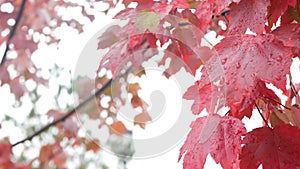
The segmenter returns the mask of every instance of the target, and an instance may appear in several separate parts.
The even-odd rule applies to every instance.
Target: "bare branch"
[[[15,23],[10,32],[8,39],[6,43],[6,47],[1,61],[0,66],[2,66],[5,62],[7,53],[9,49],[9,45],[16,32],[17,28],[19,24],[24,11],[27,0],[22,0],[22,1],[19,11],[15,20]]]
[[[290,110],[292,109],[284,105],[279,101],[276,100],[272,98],[267,97],[263,97],[274,102],[280,105],[286,109],[289,110]]]
[[[75,113],[76,111],[77,110],[82,107],[90,101],[100,94],[107,88],[111,85],[112,81],[112,79],[110,79],[99,89],[93,94],[91,95],[82,102],[80,103],[74,108],[68,112],[63,116],[59,118],[48,124],[24,139],[13,144],[12,143],[12,147],[17,146],[17,145],[26,142],[24,141],[29,141],[33,139],[35,137],[46,131],[53,126],[54,126],[59,123],[64,121],[69,117]]]
[[[255,102],[255,107],[256,107],[259,113],[266,125],[267,126],[270,128],[270,127],[267,121],[262,114],[260,110],[260,109],[256,103]]]

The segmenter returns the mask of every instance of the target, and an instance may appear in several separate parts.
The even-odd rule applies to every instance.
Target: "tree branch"
[[[284,105],[280,102],[274,99],[267,97],[263,97],[274,102],[284,107],[285,109],[290,110],[292,109]]]
[[[75,108],[72,109],[63,116],[59,118],[48,124],[24,139],[15,143],[11,145],[11,147],[18,146],[16,145],[26,142],[24,141],[29,141],[33,139],[33,138],[46,131],[51,127],[54,126],[59,123],[65,121],[65,120],[76,112],[76,110],[82,107],[87,103],[103,92],[106,88],[110,86],[112,82],[112,79],[110,79],[99,89],[92,95],[91,95],[82,102],[78,104]]]
[[[0,66],[2,66],[5,62],[7,53],[9,49],[9,45],[16,32],[17,28],[19,24],[24,11],[27,0],[22,0],[22,1],[19,11],[15,20],[15,23],[10,32],[10,34],[6,43],[6,47],[1,61]]]
[[[270,127],[267,121],[263,116],[257,104],[255,102],[255,107],[256,107],[259,113],[266,125],[267,126],[270,128]]]

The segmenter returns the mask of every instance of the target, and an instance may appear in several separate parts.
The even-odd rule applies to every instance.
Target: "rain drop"
[[[279,56],[275,59],[280,62],[282,61],[282,57],[280,56]]]
[[[237,69],[241,67],[241,64],[239,63],[237,63],[236,67]]]
[[[225,58],[221,60],[221,63],[224,65],[226,63],[227,59],[228,58]]]
[[[274,64],[270,61],[269,61],[266,63],[270,66]]]

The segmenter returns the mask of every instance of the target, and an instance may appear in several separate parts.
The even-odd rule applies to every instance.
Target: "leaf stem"
[[[16,145],[26,142],[24,141],[29,141],[33,139],[33,138],[46,131],[51,127],[61,122],[65,121],[65,120],[76,112],[76,110],[82,107],[87,103],[103,92],[106,88],[110,86],[113,80],[111,79],[110,79],[99,89],[93,94],[91,95],[82,102],[77,105],[77,106],[66,113],[66,114],[50,123],[40,129],[29,136],[20,141],[17,142],[11,145],[11,147],[13,147],[18,146]]]
[[[284,105],[280,102],[274,99],[267,97],[266,98],[265,96],[263,97],[267,99],[275,102],[287,109],[290,110],[292,109]]]
[[[295,96],[296,94],[296,97],[299,97],[299,94],[295,87],[295,85],[294,85],[292,80],[292,76],[293,75],[289,74],[290,83],[291,91],[292,91]]]
[[[267,121],[263,116],[260,110],[260,109],[256,103],[254,103],[256,108],[257,108],[257,109],[259,113],[266,125],[267,126],[270,128],[270,127]]]
[[[9,45],[16,32],[17,28],[19,24],[24,11],[27,0],[22,0],[22,1],[19,11],[15,20],[15,23],[10,32],[10,34],[6,43],[6,47],[1,61],[0,64],[1,67],[5,62],[7,53],[9,49]]]

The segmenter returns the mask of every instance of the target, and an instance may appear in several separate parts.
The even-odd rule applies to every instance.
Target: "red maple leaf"
[[[205,32],[211,21],[211,7],[209,3],[205,2],[201,2],[201,4],[200,2],[196,9],[195,14],[199,20],[199,27],[201,31]]]
[[[289,6],[288,5],[288,9],[285,12],[281,17],[281,23],[280,21],[281,26],[284,25],[294,23],[296,20],[299,24],[300,18],[300,3],[298,0],[297,3],[295,7]]]
[[[294,47],[300,48],[300,24],[297,24],[293,23],[295,24],[284,25],[279,27],[273,31],[272,32],[277,38],[283,42],[285,46]]]
[[[142,62],[143,61],[156,53],[156,49],[152,48],[151,47],[148,51],[148,56],[144,49],[137,50],[139,49],[133,50],[128,47],[128,46],[134,42],[129,42],[129,45],[126,40],[122,40],[112,46],[111,48],[102,59],[99,66],[99,70],[104,67],[112,71],[113,78],[114,77],[116,77],[123,68],[124,70],[126,63],[131,62],[135,68],[139,67]]]
[[[240,169],[256,169],[261,163],[263,168],[264,169],[294,169],[300,167],[300,130],[296,127],[292,126],[288,124],[283,124],[278,126],[273,129],[266,127],[259,128],[255,129],[247,134],[245,138],[243,139],[244,147],[242,148],[242,152],[240,156]]]
[[[189,3],[188,5],[187,0],[172,0],[170,4],[172,6],[174,7],[172,8],[189,8]]]
[[[160,3],[156,3],[153,7],[153,11],[158,14],[159,14],[161,18],[163,18],[168,15],[173,8],[173,6],[168,4],[165,2],[158,2]]]
[[[239,0],[232,0],[234,1],[230,0],[209,0],[207,1],[211,4],[210,5],[213,9],[213,13],[216,15],[218,15],[225,9],[233,2],[238,3],[241,1]]]
[[[270,33],[275,34],[277,38],[283,42],[285,46],[292,47],[292,49],[294,56],[300,56],[300,24],[298,23],[293,23],[291,24],[283,25],[279,27]]]
[[[264,94],[265,84],[260,83],[262,82],[271,83],[280,89],[285,92],[286,76],[289,72],[290,62],[292,54],[290,48],[285,47],[282,43],[271,35],[260,35],[256,36],[248,35],[239,35],[225,38],[218,44],[215,47],[221,61],[221,65],[223,69],[223,72],[218,69],[220,65],[216,65],[212,72],[208,72],[212,75],[206,78],[207,75],[202,78],[206,80],[205,84],[215,75],[221,75],[224,73],[225,79],[225,88],[224,90],[226,99],[226,103],[231,109],[231,114],[236,117],[242,118],[244,115],[239,113],[252,106],[257,97]],[[265,68],[269,65],[268,69]]]
[[[195,85],[192,86],[188,88],[183,97],[185,99],[190,100],[194,100],[194,102],[191,108],[193,114],[197,115],[201,113],[205,108],[209,112],[207,113],[212,113],[212,111],[210,111],[212,107],[211,107],[213,104],[214,106],[217,101],[217,95],[216,91],[218,90],[216,86],[212,85],[211,84],[211,83],[205,85],[200,88],[199,86],[199,82],[196,82]]]
[[[238,4],[234,3],[233,2],[230,6],[230,10],[231,8],[229,23],[227,33],[229,35],[240,34],[244,34],[248,28],[252,31],[259,34],[263,33],[265,24],[267,20],[267,9],[270,4],[269,0],[241,0]]]
[[[288,5],[289,6],[295,7],[295,6],[297,2],[297,0],[270,0],[270,9],[269,24],[273,24],[276,23],[276,22],[281,15],[283,15],[283,13],[288,9]],[[271,26],[273,25],[268,25]]]
[[[191,126],[192,129],[187,138],[183,146],[180,151],[180,155],[179,160],[185,153],[183,165],[184,165],[184,169],[202,169],[205,163],[207,155],[210,153],[213,158],[216,162],[221,164],[224,169],[231,169],[235,165],[239,163],[238,159],[238,155],[241,150],[241,136],[246,135],[246,130],[244,126],[240,120],[233,117],[228,116],[222,117],[218,115],[213,115],[209,116],[203,117],[197,119]]]

